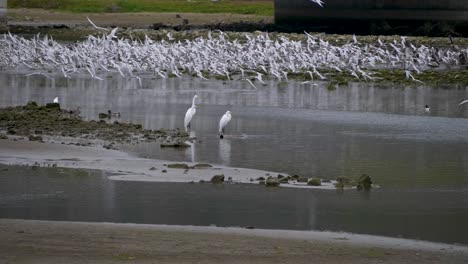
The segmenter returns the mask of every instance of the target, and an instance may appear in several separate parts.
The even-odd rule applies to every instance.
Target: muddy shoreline
[[[85,121],[80,118],[80,108],[71,110],[62,109],[58,103],[49,103],[45,105],[39,105],[34,102],[30,102],[23,106],[6,107],[0,109],[0,131],[5,133],[0,135],[4,138],[9,136],[13,138],[26,138],[30,141],[36,141],[43,142],[48,136],[50,141],[58,141],[62,138],[70,138],[75,141],[82,140],[86,142],[78,145],[93,146],[102,146],[109,149],[114,147],[115,144],[134,144],[148,142],[158,142],[167,147],[190,147],[185,142],[189,140],[188,134],[177,129],[166,129],[152,130],[146,129],[140,124],[129,124],[111,120],[113,112],[99,114],[99,121]],[[60,143],[65,144],[65,140]]]
[[[466,263],[468,256],[468,248],[443,244],[341,233],[270,230],[257,230],[233,228],[145,225],[100,223],[60,222],[12,219],[0,219],[0,253],[5,263],[114,263],[119,262],[146,263],[262,263],[308,263],[312,260],[318,263],[388,263]]]

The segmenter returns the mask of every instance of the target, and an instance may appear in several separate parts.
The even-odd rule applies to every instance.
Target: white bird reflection
[[[219,156],[223,165],[230,165],[231,161],[231,140],[227,139],[222,139],[224,140],[219,140]]]
[[[193,163],[195,163],[197,159],[196,158],[195,150],[196,146],[196,140],[192,140],[194,141],[187,141],[186,143],[190,145],[190,147],[186,149],[185,154],[186,159],[192,162]],[[190,131],[189,136],[191,138],[196,138],[196,132],[194,131]]]

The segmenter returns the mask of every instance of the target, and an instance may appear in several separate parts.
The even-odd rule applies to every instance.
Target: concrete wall
[[[325,3],[323,8],[309,0],[275,0],[275,22],[279,23],[286,22],[309,21],[316,19],[356,19],[360,20],[373,19],[404,20],[421,20],[444,21],[468,21],[468,0],[323,0]]]
[[[5,29],[7,26],[7,0],[0,0],[0,30],[3,29]]]

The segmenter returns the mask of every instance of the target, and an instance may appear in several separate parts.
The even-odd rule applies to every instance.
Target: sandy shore
[[[47,142],[43,143],[32,141],[20,140],[16,141],[4,139],[0,139],[0,163],[8,165],[27,165],[40,164],[40,166],[54,166],[72,168],[78,168],[102,170],[115,174],[109,178],[113,180],[142,181],[167,182],[189,182],[210,181],[213,176],[223,174],[226,182],[231,177],[232,182],[243,183],[253,183],[258,184],[258,181],[251,181],[251,179],[255,179],[269,175],[276,176],[279,172],[274,172],[251,169],[230,167],[219,165],[212,165],[212,167],[191,169],[175,168],[167,167],[177,162],[140,158],[121,151],[101,148],[99,147],[86,147]],[[335,189],[332,183],[323,183],[322,186],[308,186],[304,183],[296,183],[294,184],[281,184],[281,186],[288,187],[306,188]],[[196,163],[184,162],[182,163],[193,167]]]
[[[0,219],[0,263],[117,263],[121,262],[136,263],[310,263],[466,263],[468,259],[468,248],[464,247],[397,239],[384,239],[376,237],[331,233],[313,232],[261,230],[253,230],[230,228],[166,226],[122,224],[63,222]]]

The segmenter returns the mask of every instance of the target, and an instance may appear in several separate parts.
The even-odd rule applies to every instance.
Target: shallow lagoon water
[[[383,189],[374,190],[369,193],[346,190],[342,192],[323,190],[280,188],[268,188],[259,185],[243,184],[227,184],[221,185],[205,184],[126,182],[109,180],[107,174],[102,172],[67,169],[21,167],[0,165],[0,218],[16,218],[50,220],[73,221],[110,222],[216,226],[235,226],[273,229],[318,230],[342,231],[454,243],[468,244],[466,223],[468,219],[466,190],[441,190],[437,191],[427,190],[407,191]]]
[[[265,228],[333,230],[407,237],[467,244],[468,199],[468,107],[461,107],[457,104],[468,97],[468,88],[386,86],[355,83],[329,91],[324,83],[314,86],[291,82],[287,85],[271,82],[255,90],[248,83],[241,81],[231,82],[169,79],[165,80],[145,78],[141,88],[135,80],[127,80],[114,75],[102,82],[85,77],[69,79],[57,76],[54,81],[38,75],[26,77],[20,74],[2,72],[0,76],[0,106],[23,104],[31,100],[46,104],[58,95],[64,108],[80,108],[85,119],[96,119],[98,113],[109,110],[121,112],[121,121],[143,124],[148,129],[182,127],[184,115],[194,94],[201,96],[194,121],[192,134],[200,140],[187,150],[166,149],[161,150],[157,144],[119,146],[140,156],[172,160],[206,162],[260,169],[332,179],[342,175],[357,177],[364,173],[368,173],[381,188],[366,194],[351,190],[340,193],[333,191],[301,190],[266,190],[258,186],[233,185],[218,187],[200,185],[154,184],[102,181],[101,186],[119,186],[119,195],[105,198],[111,203],[126,204],[127,210],[118,210],[115,217],[98,213],[110,205],[100,203],[102,207],[80,216],[50,217],[52,219],[207,225],[236,226],[252,226]],[[226,110],[232,110],[233,117],[224,140],[218,140],[217,129],[219,119]],[[101,199],[91,196],[82,202],[86,205]],[[431,105],[431,114],[424,113],[425,104]],[[15,217],[15,213],[9,211],[1,217]],[[158,213],[146,212],[156,204]],[[191,211],[184,217],[182,208]],[[64,206],[58,212],[70,210]],[[198,203],[190,204],[199,197]]]

